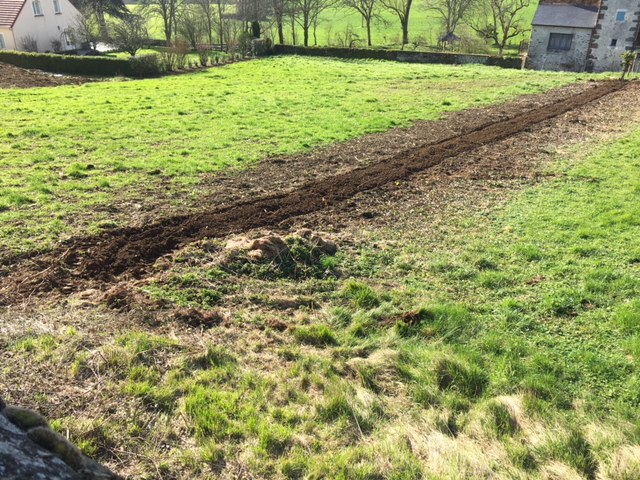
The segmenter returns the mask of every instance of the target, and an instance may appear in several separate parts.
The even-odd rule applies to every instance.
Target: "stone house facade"
[[[621,55],[626,51],[639,49],[638,27],[640,20],[640,0],[542,0],[534,17],[528,62],[531,68],[543,70],[590,71],[596,72],[621,70]]]

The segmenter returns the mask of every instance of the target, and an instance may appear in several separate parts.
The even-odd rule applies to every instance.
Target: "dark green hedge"
[[[132,76],[131,63],[126,59],[119,59],[107,57],[95,56],[81,56],[50,54],[33,53],[10,51],[0,51],[0,62],[11,64],[26,69],[36,69],[54,73],[60,73],[97,76],[115,76],[119,75],[128,76]]]
[[[332,57],[354,59],[370,59],[387,60],[414,63],[459,64],[478,64],[519,69],[522,64],[521,59],[516,57],[506,58],[484,55],[463,54],[455,53],[425,52],[393,50],[357,49],[330,47],[309,47],[285,45],[275,45],[273,49],[275,54],[288,54],[299,55]]]

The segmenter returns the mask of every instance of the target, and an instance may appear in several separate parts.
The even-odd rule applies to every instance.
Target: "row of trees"
[[[266,27],[277,42],[309,45],[311,34],[315,35],[321,15],[324,11],[341,7],[357,12],[366,28],[367,44],[372,45],[372,25],[377,20],[382,21],[383,12],[390,12],[399,22],[403,46],[409,43],[409,22],[415,0],[234,0],[194,0],[143,0],[132,14],[122,0],[82,0],[81,7],[83,18],[78,28],[87,37],[116,40],[121,37],[146,37],[146,18],[157,17],[161,23],[167,45],[172,45],[179,38],[185,39],[194,49],[201,43],[225,45],[237,40],[242,35],[260,39]],[[485,40],[493,42],[501,54],[509,41],[525,32],[527,27],[524,23],[522,14],[529,5],[531,0],[420,0],[425,8],[432,12],[440,19],[441,31],[439,38],[442,43],[457,39],[456,32],[463,23]],[[291,35],[286,39],[285,30]],[[108,18],[116,19],[109,23]]]

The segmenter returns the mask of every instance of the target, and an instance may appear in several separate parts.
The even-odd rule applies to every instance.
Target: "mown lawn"
[[[503,208],[488,215],[458,216],[440,226],[440,236],[425,235],[416,224],[363,231],[355,249],[347,249],[294,277],[272,264],[264,272],[234,264],[225,270],[211,267],[212,243],[195,245],[173,258],[170,303],[185,301],[177,294],[234,284],[251,304],[229,305],[233,324],[197,332],[151,326],[125,329],[115,338],[84,337],[84,329],[16,338],[6,347],[16,355],[12,361],[31,362],[80,382],[101,381],[99,405],[117,398],[130,410],[109,414],[109,418],[77,416],[56,419],[54,427],[68,433],[88,452],[109,459],[109,451],[134,452],[137,477],[235,478],[234,472],[249,472],[257,478],[398,479],[439,478],[575,478],[640,479],[640,247],[640,129],[588,155],[576,150],[553,166],[551,179],[518,195]],[[322,308],[301,310],[294,316],[256,310],[260,296],[273,287],[315,299]],[[99,310],[89,324],[105,316]],[[343,276],[326,274],[337,267]],[[277,328],[281,319],[289,329]]]
[[[252,61],[192,74],[139,81],[111,81],[59,88],[1,91],[0,148],[0,248],[21,251],[46,247],[66,236],[95,232],[127,221],[109,214],[110,202],[144,203],[150,192],[157,188],[175,195],[177,205],[190,194],[192,186],[200,181],[203,174],[230,168],[243,168],[264,157],[299,152],[373,132],[410,124],[415,120],[437,120],[444,112],[485,105],[559,86],[585,78],[571,74],[528,72],[473,66],[412,65],[371,61],[345,61],[288,57]]]

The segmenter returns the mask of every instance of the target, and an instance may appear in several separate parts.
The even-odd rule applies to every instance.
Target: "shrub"
[[[202,67],[206,67],[208,65],[210,52],[210,47],[207,45],[198,45],[197,50],[199,60],[200,64]]]
[[[21,38],[19,42],[22,50],[29,52],[38,52],[38,45],[37,40],[34,36],[30,35],[26,35]]]
[[[187,63],[187,58],[189,51],[189,43],[182,41],[178,41],[173,48],[176,55],[176,65],[175,63],[177,69],[184,69]]]
[[[0,51],[0,62],[7,63],[21,68],[42,70],[46,72],[86,75],[106,76],[131,75],[131,65],[128,60],[108,57],[62,55],[52,54],[45,54],[10,51]]]
[[[163,70],[168,72],[172,72],[176,69],[177,55],[175,49],[172,47],[167,47],[159,50],[160,58],[160,62]]]
[[[129,59],[131,75],[142,78],[159,76],[162,71],[159,58],[157,54],[148,54],[142,55],[134,56]]]

